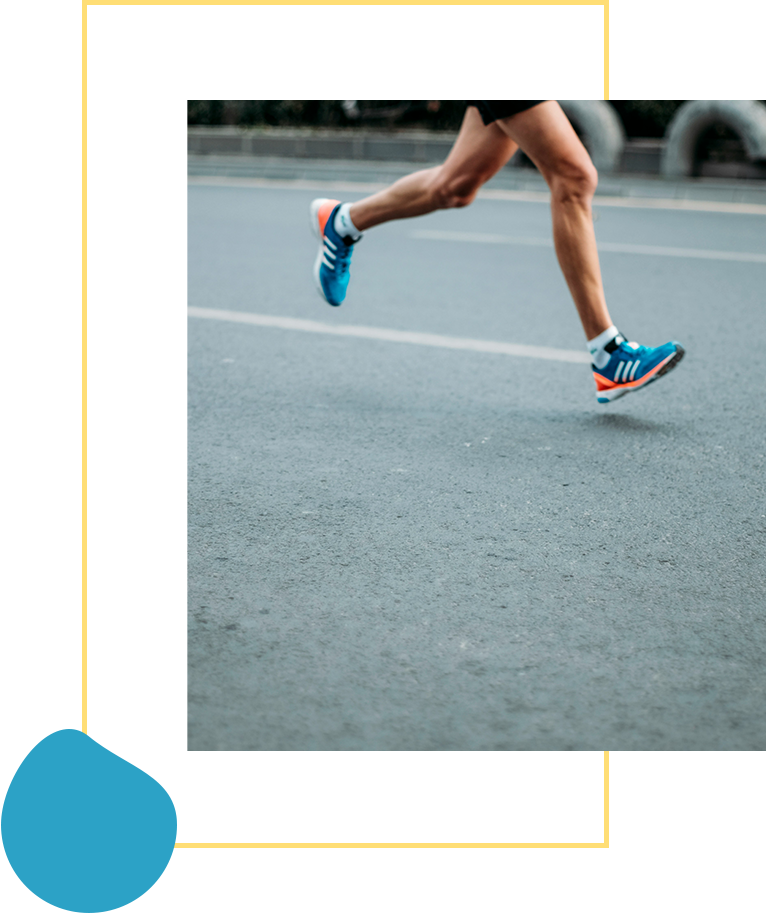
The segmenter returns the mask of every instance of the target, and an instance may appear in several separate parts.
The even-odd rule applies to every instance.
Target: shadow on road
[[[676,430],[676,426],[665,423],[655,422],[622,414],[612,414],[608,415],[600,415],[588,416],[586,423],[599,428],[616,430],[621,432],[654,433],[666,432]]]

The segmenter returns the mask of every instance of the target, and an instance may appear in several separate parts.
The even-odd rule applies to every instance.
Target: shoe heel
[[[323,231],[333,210],[340,204],[340,201],[326,198],[319,198],[312,202],[310,208],[310,217],[312,230],[317,238],[321,241],[323,238]]]
[[[310,205],[309,216],[311,229],[314,235],[317,239],[321,240],[321,234],[319,230],[319,226],[318,215],[320,207],[326,202],[326,199],[315,199]]]

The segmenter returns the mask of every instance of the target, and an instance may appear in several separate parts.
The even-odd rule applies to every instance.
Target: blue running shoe
[[[598,403],[608,403],[628,393],[641,389],[667,373],[678,365],[686,352],[679,343],[672,341],[656,348],[652,348],[626,341],[623,336],[619,336],[605,348],[610,355],[610,360],[602,369],[592,365],[596,388],[596,395]]]
[[[314,278],[320,294],[330,305],[337,306],[344,300],[349,280],[349,267],[355,241],[343,238],[334,230],[334,221],[337,210],[341,205],[339,201],[327,199],[316,199],[311,203],[310,214],[312,230],[321,243],[314,268]]]

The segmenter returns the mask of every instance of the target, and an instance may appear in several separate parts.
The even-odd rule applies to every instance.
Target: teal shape
[[[86,735],[77,729],[61,729],[42,740],[2,779],[2,901],[4,913],[50,911],[154,913],[173,910],[173,844],[178,843],[218,843],[218,799],[186,768],[186,735]]]

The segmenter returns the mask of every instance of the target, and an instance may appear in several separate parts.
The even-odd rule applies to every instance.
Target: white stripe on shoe
[[[640,363],[641,359],[637,359],[632,369],[629,380],[633,382],[634,376],[635,378],[636,371]]]

